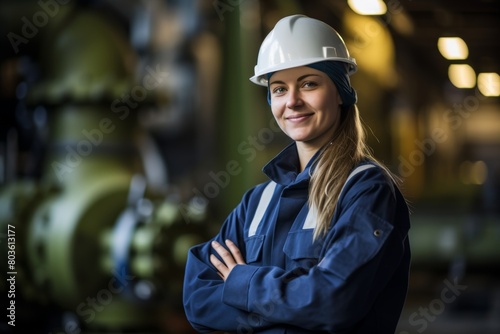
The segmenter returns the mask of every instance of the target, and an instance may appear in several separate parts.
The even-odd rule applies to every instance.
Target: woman
[[[281,19],[263,42],[252,82],[268,87],[268,99],[277,124],[294,141],[263,168],[270,181],[250,189],[226,220],[217,236],[209,242],[194,247],[189,251],[184,286],[184,304],[187,317],[195,329],[201,332],[223,331],[241,333],[394,333],[406,297],[410,256],[408,239],[409,219],[407,206],[389,171],[374,159],[367,148],[356,104],[356,93],[350,85],[349,75],[356,71],[356,62],[350,56],[341,37],[331,27],[320,21],[299,14]]]

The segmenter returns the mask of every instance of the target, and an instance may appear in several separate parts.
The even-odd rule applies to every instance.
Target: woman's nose
[[[288,93],[287,101],[286,106],[287,108],[292,109],[297,108],[295,107],[301,106],[303,102],[301,98],[299,90],[295,89],[290,89]]]

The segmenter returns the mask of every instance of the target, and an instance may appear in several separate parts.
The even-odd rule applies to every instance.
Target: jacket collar
[[[294,141],[284,149],[265,165],[262,170],[271,180],[282,185],[287,186],[304,182],[308,183],[312,173],[311,169],[314,168],[313,164],[322,149],[318,150],[310,160],[303,171],[300,173],[300,164],[296,144]]]

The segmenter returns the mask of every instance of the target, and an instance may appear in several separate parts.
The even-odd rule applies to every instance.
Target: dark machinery
[[[12,329],[33,333],[63,332],[68,333],[135,331],[155,331],[177,333],[191,332],[184,318],[181,306],[182,280],[186,255],[189,247],[206,239],[207,204],[203,199],[185,195],[167,182],[153,183],[148,180],[145,165],[160,175],[167,175],[164,163],[152,156],[144,156],[144,147],[138,149],[137,139],[148,137],[137,125],[137,111],[163,93],[158,88],[167,75],[160,70],[161,65],[147,67],[142,80],[136,80],[134,53],[124,35],[101,14],[87,10],[68,11],[63,16],[63,7],[57,21],[44,36],[41,81],[27,88],[22,100],[34,109],[33,116],[44,125],[45,154],[38,181],[9,181],[0,191],[0,230],[13,232],[15,256],[8,262],[7,242],[2,242],[1,275],[14,271],[15,284],[11,285],[2,276],[0,289],[5,296],[14,285],[14,296],[7,301],[7,307],[14,301],[16,308],[13,319],[16,326],[2,325],[1,331],[9,333]]]

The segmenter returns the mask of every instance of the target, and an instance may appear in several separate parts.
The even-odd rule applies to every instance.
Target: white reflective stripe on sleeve
[[[342,193],[343,190],[350,179],[357,174],[365,170],[375,167],[375,165],[371,164],[365,164],[367,165],[363,165],[356,168],[352,171],[346,180],[343,187],[340,192],[339,196],[339,198]]]
[[[303,229],[312,229],[316,227],[317,221],[317,217],[316,210],[313,209],[315,208],[311,208],[308,213],[304,222]],[[341,195],[345,186],[351,178],[360,172],[376,166],[372,164],[367,164],[358,167],[353,170],[350,174],[346,180],[342,189],[340,193]]]
[[[253,218],[249,229],[248,236],[250,237],[256,234],[257,229],[266,211],[274,192],[276,186],[275,182],[271,181],[265,188],[261,196],[260,200]]]

